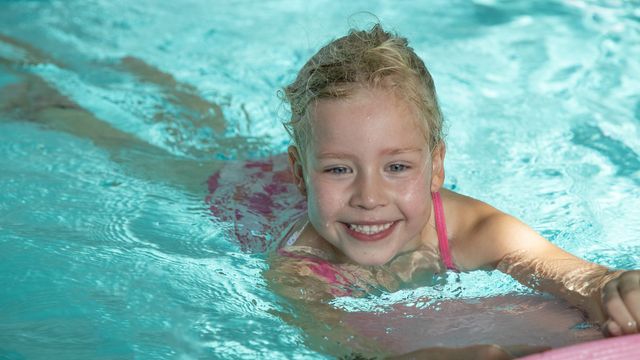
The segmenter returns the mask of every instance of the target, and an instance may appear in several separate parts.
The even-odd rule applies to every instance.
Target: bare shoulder
[[[552,245],[527,225],[513,216],[509,215],[482,201],[448,190],[442,191],[447,225],[450,229],[451,246],[456,263],[462,270],[489,269],[494,269],[503,257],[515,251],[543,251]]]
[[[452,243],[452,248],[468,247],[468,241],[477,230],[479,225],[484,223],[488,219],[497,214],[503,214],[499,210],[484,202],[477,199],[448,190],[442,189],[441,193],[448,233]]]
[[[475,225],[481,220],[499,211],[488,204],[477,199],[445,189],[440,191],[442,197],[444,210],[450,237],[458,237],[465,234]]]

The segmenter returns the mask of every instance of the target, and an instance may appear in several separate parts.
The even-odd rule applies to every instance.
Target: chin
[[[358,259],[351,258],[352,260],[360,265],[365,266],[379,266],[387,264],[392,258],[393,257],[367,257],[367,258],[356,260]]]

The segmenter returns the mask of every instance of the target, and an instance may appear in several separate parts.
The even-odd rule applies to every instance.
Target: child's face
[[[431,191],[437,191],[442,183],[443,173],[441,169],[444,150],[439,148],[433,161],[413,107],[386,89],[360,89],[348,98],[319,100],[312,112],[313,139],[307,150],[305,171],[295,157],[297,153],[294,147],[290,151],[294,172],[307,195],[309,220],[319,234],[354,262],[364,265],[382,265],[399,253],[415,249],[421,242],[421,234],[430,216],[431,210]]]

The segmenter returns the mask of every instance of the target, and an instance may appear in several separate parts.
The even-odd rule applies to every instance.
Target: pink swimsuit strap
[[[458,271],[453,262],[450,250],[444,213],[441,196],[439,192],[432,192],[433,206],[436,226],[436,230],[438,238],[438,245],[442,260],[448,270]]]

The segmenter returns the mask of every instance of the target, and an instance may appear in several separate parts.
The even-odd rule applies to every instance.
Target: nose
[[[360,173],[357,176],[353,184],[353,192],[349,204],[353,207],[367,210],[371,210],[387,204],[387,196],[383,180],[380,175]]]

